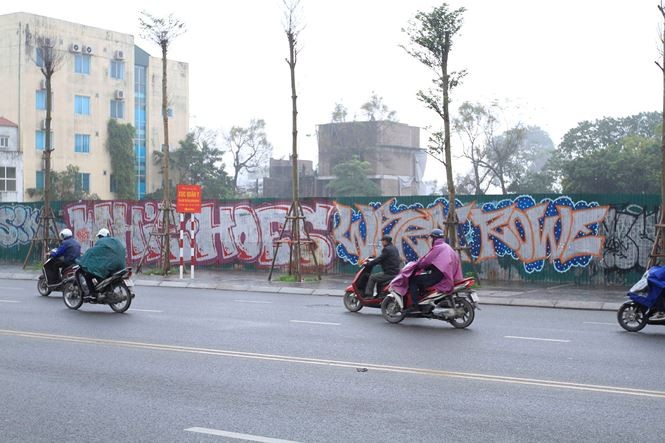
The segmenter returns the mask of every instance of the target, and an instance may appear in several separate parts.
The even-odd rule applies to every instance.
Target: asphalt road
[[[250,441],[347,442],[540,441],[665,442],[665,327],[649,326],[637,335],[622,331],[613,312],[486,306],[468,330],[457,330],[439,320],[407,319],[397,326],[386,323],[375,308],[352,314],[343,309],[341,298],[244,292],[138,287],[136,299],[127,314],[115,314],[106,306],[84,305],[78,312],[67,309],[59,296],[38,297],[34,281],[0,280],[0,442],[78,441]]]

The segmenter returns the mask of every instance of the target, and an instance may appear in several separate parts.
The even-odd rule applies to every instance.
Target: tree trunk
[[[661,223],[665,223],[665,12],[662,7],[658,6],[663,16],[663,38],[661,47],[662,55],[662,62],[661,69],[663,76],[663,102],[662,113],[661,136],[661,210]]]
[[[298,171],[297,134],[297,100],[295,76],[296,56],[295,41],[295,37],[293,33],[289,33],[288,37],[290,54],[289,59],[292,107],[292,201],[293,208],[292,231],[292,238],[294,250],[292,266],[295,276],[297,282],[302,280],[300,267],[301,263],[300,232],[300,214],[299,194]]]
[[[162,51],[162,112],[164,137],[163,152],[164,164],[162,185],[163,191],[163,217],[162,226],[163,232],[161,250],[161,260],[162,258],[161,268],[164,275],[167,274],[170,268],[170,223],[171,205],[170,194],[169,171],[170,167],[169,162],[169,135],[167,105],[167,44],[166,42],[161,45]]]
[[[44,202],[42,215],[43,225],[43,244],[42,255],[48,251],[50,240],[51,214],[52,214],[51,203],[51,197],[52,193],[51,184],[51,162],[52,140],[51,133],[52,111],[52,72],[46,72],[45,76],[46,84],[46,113],[45,136],[45,142],[43,155],[44,161]]]
[[[445,36],[442,66],[443,90],[443,109],[444,131],[444,145],[446,174],[449,202],[449,206],[446,224],[446,232],[445,234],[448,239],[450,245],[454,248],[458,247],[457,240],[457,218],[455,204],[456,198],[452,166],[450,125],[449,106],[449,93],[450,81],[448,71],[448,56],[450,48],[450,32],[446,32]]]

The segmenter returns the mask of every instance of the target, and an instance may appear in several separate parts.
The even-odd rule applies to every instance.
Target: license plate
[[[126,286],[131,287],[135,286],[134,285],[134,282],[130,279],[126,279],[125,282]]]
[[[471,300],[475,303],[478,303],[479,299],[476,293],[470,293]]]

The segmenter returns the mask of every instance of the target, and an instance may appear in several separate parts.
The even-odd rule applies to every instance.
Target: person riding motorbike
[[[126,266],[126,251],[125,247],[120,241],[113,237],[111,237],[108,229],[102,227],[97,234],[97,240],[92,248],[88,249],[84,254],[77,262],[80,266],[87,286],[87,296],[94,291],[95,283],[93,277],[100,281],[125,268]],[[103,298],[103,293],[98,296]]]
[[[373,267],[380,264],[383,272],[371,274],[365,288],[365,298],[372,298],[373,296],[375,285],[378,283],[384,283],[393,279],[400,272],[400,259],[398,250],[392,243],[392,236],[384,235],[381,239],[381,243],[383,247],[380,256],[368,261],[366,264],[370,269],[370,273]]]
[[[47,279],[47,285],[51,287],[56,286],[60,283],[61,270],[75,264],[75,260],[80,256],[81,244],[74,238],[71,229],[65,228],[60,231],[59,236],[61,244],[55,251],[48,254],[51,260],[44,264],[44,267]]]
[[[428,287],[434,287],[437,291],[447,292],[453,289],[454,282],[463,278],[459,256],[454,249],[445,242],[443,230],[439,229],[433,229],[430,234],[432,241],[431,249],[415,263],[416,271],[421,270],[427,271],[426,273],[418,275],[414,274],[409,280],[409,289],[412,299],[412,310],[415,311],[423,309],[418,305],[420,296],[424,289]]]

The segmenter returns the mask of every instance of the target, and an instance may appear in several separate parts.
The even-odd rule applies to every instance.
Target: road
[[[665,328],[650,326],[637,335],[622,331],[612,312],[485,306],[478,314],[472,327],[459,331],[440,321],[409,319],[398,325],[386,324],[378,311],[366,308],[355,314],[344,311],[341,298],[245,292],[140,287],[128,313],[115,315],[107,306],[84,305],[78,312],[66,309],[60,296],[38,297],[32,281],[0,280],[0,442],[191,441],[403,442],[482,441],[502,442],[665,441]]]

